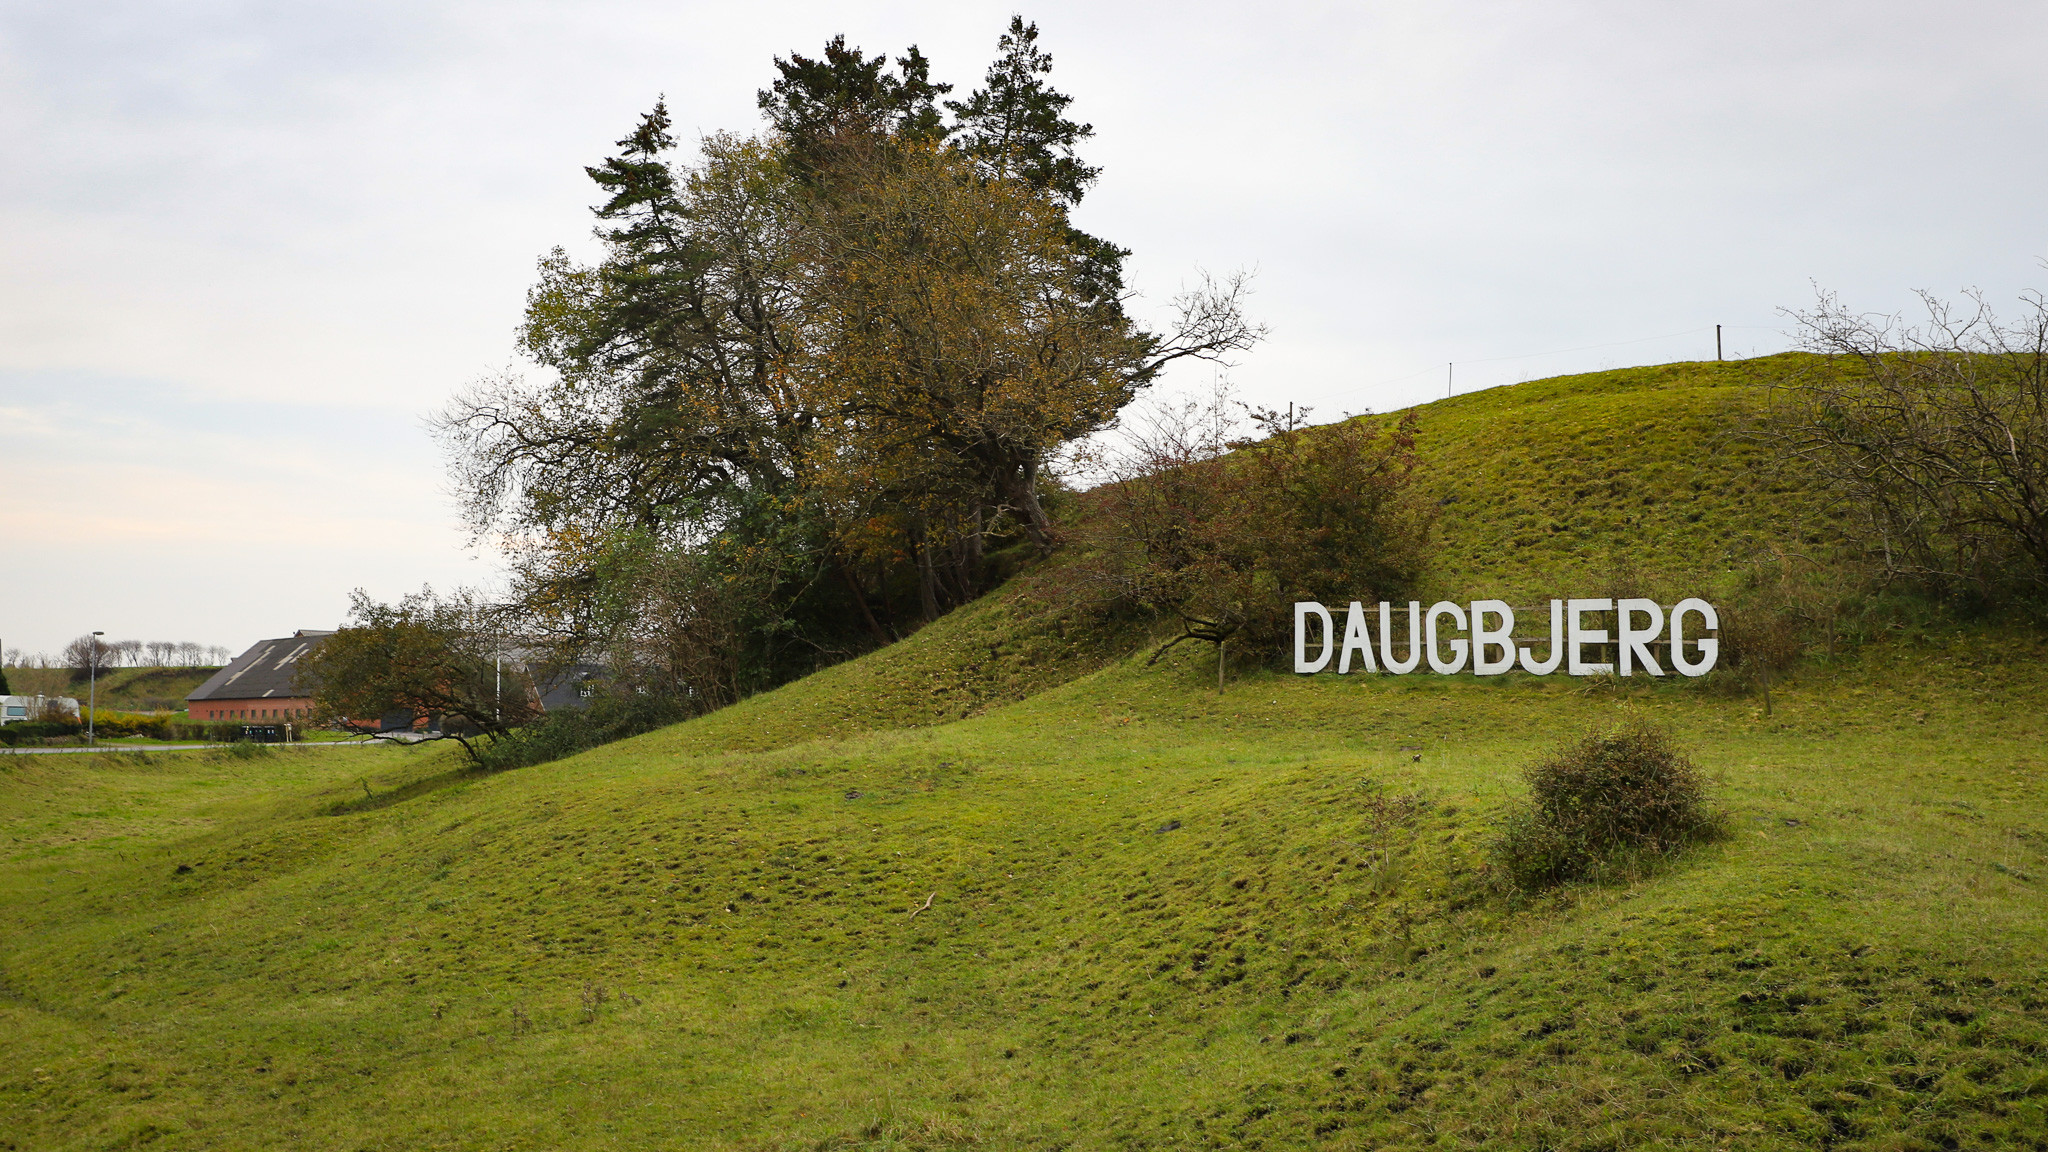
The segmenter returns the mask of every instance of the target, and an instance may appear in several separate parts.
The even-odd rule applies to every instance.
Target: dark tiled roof
[[[563,709],[580,709],[588,707],[587,688],[605,679],[605,669],[598,664],[579,663],[563,668],[549,679],[537,681],[536,688],[544,712],[551,712]]]
[[[328,633],[303,633],[290,637],[260,641],[216,673],[186,697],[187,701],[305,697],[310,695],[310,686],[302,687],[295,682],[298,661],[323,640]]]

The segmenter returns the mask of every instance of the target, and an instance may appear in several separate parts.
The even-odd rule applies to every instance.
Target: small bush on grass
[[[1630,876],[1689,845],[1720,837],[1724,827],[1724,816],[1708,807],[1702,774],[1658,728],[1639,726],[1615,732],[1594,732],[1563,745],[1524,772],[1532,794],[1527,803],[1511,812],[1493,849],[1494,863],[1517,888],[1533,890],[1569,881]]]

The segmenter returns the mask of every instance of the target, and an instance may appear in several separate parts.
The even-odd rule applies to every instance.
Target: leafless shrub
[[[1220,391],[1210,399],[1157,410],[1132,422],[1125,452],[1105,454],[1097,469],[1108,481],[1089,494],[1084,519],[1073,535],[1080,556],[1070,571],[1086,596],[1159,614],[1177,627],[1152,658],[1189,639],[1221,646],[1235,639],[1279,650],[1292,600],[1341,594],[1368,599],[1391,597],[1406,589],[1418,571],[1431,516],[1409,485],[1416,463],[1414,418],[1349,420],[1315,428],[1295,428],[1274,412],[1250,411],[1262,438],[1235,438],[1227,394]]]
[[[65,647],[62,657],[64,665],[73,669],[75,679],[84,680],[89,674],[104,675],[120,663],[121,653],[115,645],[101,640],[94,634],[89,633],[78,636]]]
[[[583,984],[580,994],[584,1023],[594,1023],[608,997],[610,991],[603,985],[586,980]]]
[[[1921,326],[1852,311],[1826,292],[1811,311],[1792,313],[1808,348],[1827,357],[1822,366],[1775,387],[1770,413],[1760,430],[1786,457],[1811,467],[1862,522],[1865,548],[1888,579],[1908,579],[1939,595],[1994,602],[2048,594],[2048,365],[2048,299],[2030,294],[2023,318],[2010,324],[1998,318],[1979,292],[1970,292],[1961,306],[1921,292],[1928,318]]]
[[[1412,795],[1388,795],[1383,785],[1368,781],[1363,787],[1367,793],[1363,805],[1366,831],[1371,838],[1371,851],[1377,856],[1377,864],[1383,866],[1392,860],[1390,837],[1393,830],[1406,825],[1424,809],[1425,802],[1421,797]]]

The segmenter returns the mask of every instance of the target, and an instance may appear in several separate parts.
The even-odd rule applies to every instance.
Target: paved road
[[[0,755],[61,754],[86,754],[112,752],[147,752],[197,750],[228,747],[228,744],[144,745],[122,745],[111,744],[94,747],[33,748],[14,748],[0,747]],[[384,742],[319,741],[268,746],[299,748],[358,748],[375,746]]]

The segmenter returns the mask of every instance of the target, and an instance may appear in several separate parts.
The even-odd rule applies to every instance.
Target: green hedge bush
[[[82,725],[66,720],[30,720],[0,725],[0,745],[15,746],[23,743],[40,742],[47,739],[60,739],[78,734],[83,731]]]
[[[1638,726],[1613,732],[1596,731],[1566,743],[1524,771],[1531,795],[1526,803],[1510,811],[1493,851],[1494,863],[1516,887],[1533,890],[1575,880],[1618,878],[1638,874],[1658,859],[1724,834],[1725,816],[1708,806],[1704,780],[1696,766],[1657,728]]]

